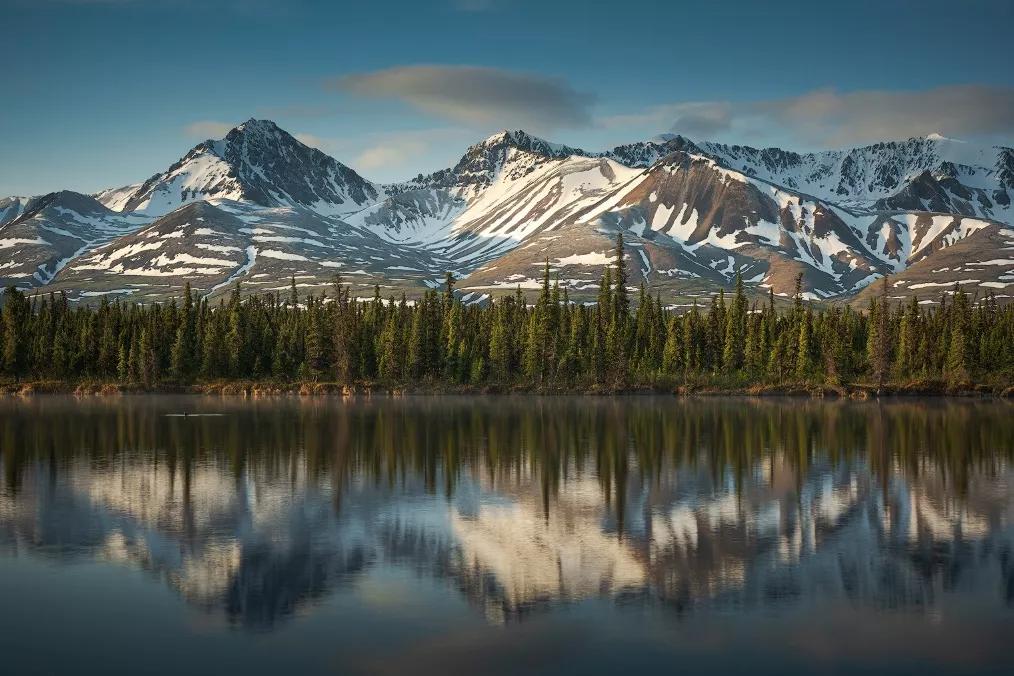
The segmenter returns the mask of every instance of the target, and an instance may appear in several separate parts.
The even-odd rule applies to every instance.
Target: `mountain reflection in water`
[[[932,613],[942,593],[976,595],[1010,607],[1014,602],[1014,472],[1014,417],[1007,403],[942,401],[816,402],[801,400],[684,400],[668,398],[460,398],[232,400],[141,396],[88,400],[52,397],[0,402],[0,555],[25,554],[57,561],[107,561],[151,571],[190,603],[245,627],[267,629],[340,590],[371,569],[402,566],[465,597],[492,623],[513,622],[587,599],[603,599],[671,613],[733,611],[838,600],[882,610]]]

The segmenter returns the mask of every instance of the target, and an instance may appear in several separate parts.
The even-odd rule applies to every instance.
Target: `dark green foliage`
[[[212,307],[186,289],[179,303],[141,305],[103,302],[99,307],[70,307],[62,294],[29,298],[12,287],[3,294],[0,373],[9,380],[36,379],[115,381],[148,385],[228,379],[314,380],[349,384],[362,382],[569,389],[671,388],[683,385],[729,387],[789,384],[907,384],[914,381],[941,381],[956,387],[978,382],[1002,388],[1014,380],[1014,306],[999,307],[992,295],[975,302],[957,288],[930,307],[915,301],[893,307],[885,291],[873,300],[867,314],[836,306],[819,310],[804,304],[800,280],[792,308],[777,312],[772,294],[764,307],[750,307],[740,278],[730,303],[720,292],[703,312],[696,304],[683,313],[667,309],[642,286],[634,308],[628,298],[622,239],[618,238],[614,265],[604,273],[596,305],[572,304],[546,264],[539,298],[529,307],[520,291],[482,307],[462,304],[450,275],[443,293],[431,290],[414,303],[382,299],[378,288],[370,302],[358,302],[338,277],[332,293],[300,298],[294,282],[287,298],[271,294],[243,299],[238,285],[227,300]]]

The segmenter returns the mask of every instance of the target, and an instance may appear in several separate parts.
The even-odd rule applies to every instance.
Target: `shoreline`
[[[61,381],[29,381],[20,383],[0,383],[0,396],[74,395],[79,396],[119,396],[135,394],[172,394],[250,397],[293,396],[393,397],[419,395],[438,396],[470,395],[475,396],[531,395],[546,396],[619,396],[646,395],[684,397],[785,397],[865,400],[883,397],[920,397],[1014,399],[1014,386],[1001,387],[982,384],[954,388],[937,381],[915,382],[901,385],[889,384],[878,390],[875,385],[859,384],[836,386],[806,384],[756,385],[740,387],[726,387],[707,385],[685,385],[666,387],[634,387],[619,389],[602,386],[580,387],[473,386],[438,383],[394,386],[374,383],[363,383],[348,385],[330,382],[218,381],[183,385],[167,383],[148,386],[138,383],[125,384],[96,381],[67,382]]]

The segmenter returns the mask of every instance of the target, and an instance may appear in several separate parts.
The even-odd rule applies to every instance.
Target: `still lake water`
[[[987,401],[903,400],[882,403],[747,399],[452,397],[356,400],[279,398],[258,400],[160,396],[111,398],[44,397],[0,400],[0,651],[4,674],[275,674],[334,673],[347,674],[735,672],[766,673],[1013,673],[1014,653],[1014,404]]]

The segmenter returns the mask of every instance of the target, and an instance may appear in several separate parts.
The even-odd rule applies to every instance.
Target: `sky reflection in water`
[[[104,673],[133,670],[139,660],[155,673],[211,670],[219,660],[253,673],[280,669],[352,673],[436,673],[448,668],[556,673],[681,666],[779,672],[788,669],[979,672],[1012,667],[1007,644],[1014,631],[1013,419],[1011,404],[990,402],[898,401],[885,404],[766,400],[690,401],[666,398],[314,399],[238,400],[126,396],[114,399],[43,398],[0,402],[0,648],[14,647],[15,665],[42,672],[102,663]],[[67,651],[44,650],[54,639]]]

